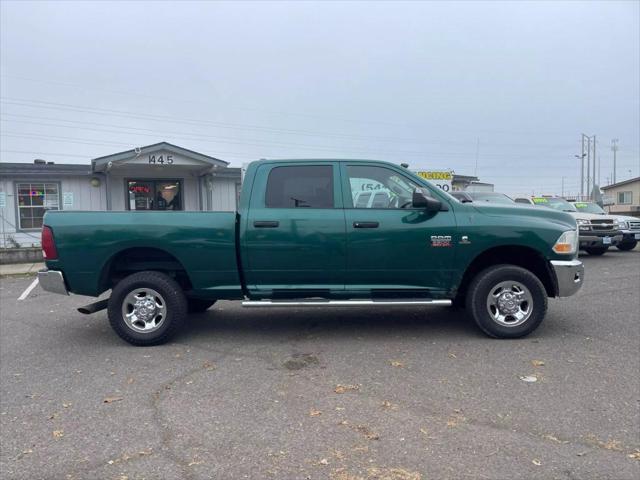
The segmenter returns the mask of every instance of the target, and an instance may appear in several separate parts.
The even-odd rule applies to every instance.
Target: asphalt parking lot
[[[522,340],[489,340],[462,315],[447,308],[363,308],[244,310],[238,303],[221,302],[206,313],[193,316],[183,334],[169,345],[139,349],[122,342],[109,328],[105,312],[85,317],[74,309],[90,299],[52,295],[36,288],[23,300],[17,300],[34,277],[8,277],[1,279],[0,348],[1,479],[230,479],[243,478],[363,480],[468,479],[635,479],[640,477],[640,251],[620,252],[614,249],[602,257],[582,257],[586,264],[586,284],[576,297],[551,301],[547,319],[534,334]]]

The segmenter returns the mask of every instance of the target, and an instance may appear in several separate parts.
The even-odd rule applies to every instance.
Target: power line
[[[58,110],[63,110],[87,113],[105,114],[122,117],[183,124],[212,126],[229,129],[257,131],[265,133],[279,133],[291,135],[316,136],[348,139],[373,140],[389,142],[405,142],[430,144],[435,142],[426,142],[422,139],[356,135],[327,132],[313,132],[304,130],[286,129],[247,124],[238,124],[222,122],[216,122],[199,119],[182,118],[170,116],[134,113],[125,111],[86,106],[26,99],[15,99],[7,97],[2,97],[2,103],[35,108],[46,108]]]
[[[32,122],[21,120],[1,120],[5,122],[22,123],[32,125],[66,128],[72,128],[76,130],[84,130],[107,133],[127,134],[134,130],[136,135],[155,137],[159,135],[169,135],[175,138],[190,140],[196,140],[210,139],[217,143],[222,143],[257,146],[278,147],[292,147],[308,149],[331,151],[350,151],[354,153],[364,153],[387,154],[409,156],[428,156],[450,157],[469,156],[469,152],[437,152],[371,149],[366,149],[354,147],[339,147],[328,145],[314,145],[286,142],[275,142],[267,140],[245,139],[234,137],[223,137],[203,134],[184,132],[175,132],[134,127],[122,127],[118,125],[70,120],[56,119],[56,120],[80,125],[80,126],[41,122]],[[532,158],[529,156],[516,156],[506,153],[487,153],[486,156],[491,157],[525,158]],[[85,124],[111,127],[119,130],[110,130],[81,126]],[[14,114],[1,114],[5,116]],[[537,158],[539,155],[531,155]]]
[[[304,130],[285,129],[255,125],[239,124],[187,118],[183,118],[164,115],[143,114],[103,108],[27,99],[17,99],[6,97],[0,97],[2,103],[33,108],[40,108],[88,113],[92,114],[109,115],[127,118],[148,120],[191,125],[213,126],[221,128],[258,131],[264,133],[280,133],[288,135],[295,135],[325,137],[345,139],[366,140],[372,140],[388,142],[406,142],[430,145],[452,145],[467,146],[471,148],[475,147],[475,142],[427,141],[423,139],[392,137],[354,135],[326,132],[315,132]],[[532,145],[527,143],[494,144],[490,146],[499,147],[512,147],[545,148],[557,149],[562,148],[572,148],[569,144]]]
[[[2,149],[0,153],[14,153],[34,155],[44,155],[55,156],[74,157],[88,159],[92,158],[92,155],[82,155],[66,153],[43,152],[39,151],[12,150],[8,150]]]
[[[71,87],[75,89],[82,89],[88,91],[96,91],[139,98],[144,98],[182,103],[188,103],[201,105],[204,103],[212,103],[197,99],[179,99],[168,97],[151,95],[138,92],[104,89],[93,87],[87,87],[87,85],[41,79],[37,79],[21,76],[5,74],[1,74],[2,77],[18,79],[24,81]],[[347,123],[364,124],[391,126],[406,128],[419,128],[419,126],[413,125],[407,123],[387,122],[376,120],[349,119],[344,117],[294,112],[287,112],[257,108],[230,106],[231,109],[259,112],[278,115],[335,120]],[[521,135],[529,136],[533,133],[562,136],[565,135],[554,131],[544,131],[532,132],[531,130],[523,131],[481,129],[467,130],[451,128],[447,130],[477,134],[480,131],[486,133]]]

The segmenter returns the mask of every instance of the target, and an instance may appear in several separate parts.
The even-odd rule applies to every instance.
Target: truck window
[[[290,166],[274,167],[270,172],[268,177],[265,198],[265,206],[271,208],[334,208],[333,166],[328,165],[323,166]]]
[[[411,203],[414,190],[421,187],[406,177],[389,168],[364,165],[366,166],[347,166],[352,199],[354,208],[363,208],[386,209],[400,208],[407,203]]]

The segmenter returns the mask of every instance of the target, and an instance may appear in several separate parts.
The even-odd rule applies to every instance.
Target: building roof
[[[158,151],[163,150],[167,151],[219,167],[226,167],[229,163],[225,161],[165,142],[158,143],[121,152],[93,159],[92,164],[94,171],[98,170],[102,170],[102,167],[110,162],[119,162],[133,159],[139,156]]]
[[[215,178],[235,178],[240,179],[242,175],[241,168],[235,167],[228,167],[224,168],[219,168],[212,172],[212,176]]]
[[[620,182],[619,182],[601,187],[602,190],[606,190],[614,188],[628,184],[640,181],[640,177],[636,177]]]
[[[45,164],[23,163],[14,163],[0,162],[0,176],[11,175],[16,176],[23,175],[34,176],[32,175],[53,176],[63,176],[67,175],[84,176],[88,176],[92,174],[91,169],[89,165],[75,164]]]
[[[454,173],[452,176],[452,181],[455,182],[466,182],[479,181],[479,178],[476,176],[472,176],[456,174]]]

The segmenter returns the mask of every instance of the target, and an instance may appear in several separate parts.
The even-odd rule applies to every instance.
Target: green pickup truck
[[[576,222],[568,213],[546,209],[483,203],[462,203],[401,166],[379,161],[349,160],[264,160],[251,163],[245,174],[238,212],[50,212],[46,213],[41,240],[47,268],[38,274],[41,287],[51,292],[98,296],[111,288],[110,298],[78,309],[85,314],[107,308],[109,322],[120,337],[134,345],[162,344],[178,331],[189,312],[205,311],[217,300],[241,300],[246,307],[331,306],[449,305],[465,307],[481,330],[491,336],[501,338],[521,337],[533,331],[545,317],[548,297],[572,296],[583,284],[584,267],[578,259],[578,236]]]

